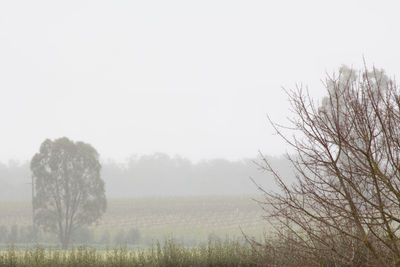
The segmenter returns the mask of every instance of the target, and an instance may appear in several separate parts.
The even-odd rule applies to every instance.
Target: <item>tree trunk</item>
[[[64,235],[66,236],[62,236],[60,242],[61,240],[61,246],[63,247],[61,247],[63,250],[67,250],[69,245],[69,239],[70,239],[69,235]]]

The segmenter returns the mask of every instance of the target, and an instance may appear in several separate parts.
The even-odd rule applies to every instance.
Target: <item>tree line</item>
[[[273,179],[272,175],[260,170],[254,161],[258,161],[257,157],[234,161],[223,159],[212,159],[194,162],[181,156],[172,156],[162,153],[148,155],[133,156],[124,163],[117,162],[112,160],[102,160],[101,176],[105,182],[106,196],[110,198],[122,198],[154,196],[195,195],[214,195],[257,194],[257,188],[250,182],[250,177],[268,187]],[[31,201],[31,173],[28,162],[11,161],[7,163],[0,162],[0,201]],[[290,177],[294,176],[291,170],[289,161],[282,157],[267,157],[272,161],[273,165]]]

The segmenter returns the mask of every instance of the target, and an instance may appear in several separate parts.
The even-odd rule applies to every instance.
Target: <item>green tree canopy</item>
[[[57,234],[64,249],[68,247],[72,233],[80,227],[91,224],[100,218],[106,209],[106,203],[104,183],[100,176],[100,172],[101,166],[98,160],[99,156],[97,152],[91,145],[81,142],[74,142],[65,137],[53,141],[48,139],[43,142],[38,153],[35,154],[31,161],[31,169],[34,180],[34,184],[36,191],[33,200],[35,224],[42,227],[44,230],[53,232]]]

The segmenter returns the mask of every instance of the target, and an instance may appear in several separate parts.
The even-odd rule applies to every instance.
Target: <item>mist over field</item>
[[[0,266],[260,266],[398,266],[400,261],[400,87],[397,83],[400,70],[400,2],[391,0],[281,1],[249,0],[148,0],[144,1],[108,0],[14,0],[0,2]]]
[[[102,162],[101,176],[105,182],[105,189],[107,198],[126,198],[149,197],[178,196],[236,195],[240,196],[261,194],[250,178],[265,188],[271,190],[275,188],[272,175],[262,170],[258,164],[262,164],[262,160],[258,158],[233,161],[222,159],[213,159],[193,162],[186,158],[178,156],[170,156],[160,153],[149,155],[135,156],[123,163],[110,160]],[[9,161],[8,163],[0,163],[0,201],[31,201],[31,173],[28,162]],[[283,157],[268,157],[272,163],[288,180],[293,179],[294,173],[288,161]]]

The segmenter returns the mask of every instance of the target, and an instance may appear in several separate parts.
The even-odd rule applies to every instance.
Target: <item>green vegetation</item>
[[[11,246],[6,250],[0,253],[0,266],[28,266],[32,267],[37,266],[79,266],[83,267],[90,266],[165,266],[256,266],[257,254],[245,244],[242,244],[237,241],[210,241],[206,244],[202,244],[196,248],[187,248],[172,240],[167,240],[162,245],[159,243],[144,250],[129,250],[125,247],[113,249],[109,249],[102,251],[83,246],[67,250],[38,248],[22,250],[18,250]]]
[[[221,196],[207,197],[171,197],[126,199],[110,200],[107,211],[97,224],[79,229],[72,237],[74,249],[62,250],[57,247],[58,239],[54,234],[39,231],[36,236],[37,243],[32,240],[32,229],[31,206],[29,202],[0,203],[0,239],[0,266],[186,266],[254,266],[259,258],[256,253],[244,240],[241,229],[250,235],[258,237],[262,236],[265,224],[262,219],[262,211],[255,202],[251,200],[251,196]],[[159,241],[167,240],[160,245]]]
[[[57,235],[63,248],[66,249],[71,242],[71,238],[75,229],[94,223],[100,218],[106,209],[106,201],[104,183],[100,176],[101,165],[100,165],[98,152],[89,144],[81,142],[74,142],[65,137],[53,140],[46,139],[41,145],[39,152],[34,155],[31,161],[33,206],[35,226],[39,226],[47,232],[51,232]]]
[[[242,238],[241,228],[247,235],[259,237],[264,233],[265,223],[262,218],[262,211],[255,202],[251,200],[251,196],[219,196],[207,197],[169,197],[108,200],[108,209],[100,221],[89,227],[84,227],[72,236],[72,245],[87,244],[98,247],[125,245],[139,247],[149,247],[157,240],[163,240],[172,236],[178,241],[186,246],[196,246],[201,242],[206,242],[210,239]],[[31,204],[27,202],[16,202],[10,203],[0,202],[0,242],[3,246],[12,242],[17,246],[27,246],[32,240],[30,232],[32,223],[31,214]],[[50,244],[54,246],[58,243],[57,237],[53,234],[40,231],[36,237],[39,244]],[[17,231],[16,235],[10,236],[13,226]]]

